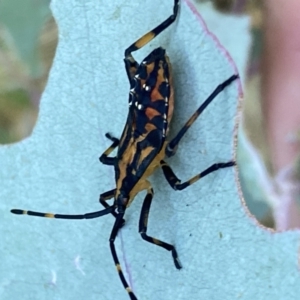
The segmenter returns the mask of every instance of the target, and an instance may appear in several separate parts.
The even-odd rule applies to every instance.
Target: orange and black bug
[[[115,248],[114,242],[118,232],[124,224],[124,214],[139,191],[147,190],[147,194],[142,205],[139,223],[139,232],[144,240],[170,251],[176,268],[180,270],[181,266],[175,247],[170,244],[147,235],[147,229],[148,217],[153,196],[153,190],[151,184],[147,179],[157,168],[161,168],[169,184],[176,190],[182,190],[210,173],[222,168],[234,166],[234,161],[214,164],[182,184],[164,159],[175,154],[179,143],[189,128],[203,111],[220,92],[239,76],[234,75],[219,85],[195,112],[179,132],[172,140],[168,140],[169,127],[172,117],[174,105],[174,96],[172,78],[171,65],[165,50],[160,47],[154,50],[138,65],[131,53],[144,46],[174,22],[178,14],[180,0],[174,0],[173,14],[158,26],[146,34],[126,49],[124,62],[130,84],[128,117],[120,140],[106,133],[106,137],[112,141],[111,146],[99,157],[102,164],[114,166],[116,188],[100,195],[100,203],[106,208],[96,212],[79,215],[68,215],[44,213],[14,209],[10,212],[17,214],[25,214],[33,216],[66,219],[88,219],[95,218],[111,213],[116,219],[109,240],[112,256],[122,283],[131,299],[137,299],[128,284],[123,274]],[[118,147],[117,155],[113,157],[108,156]],[[106,201],[113,198],[113,204],[109,205]]]

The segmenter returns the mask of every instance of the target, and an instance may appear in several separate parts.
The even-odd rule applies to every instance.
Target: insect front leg
[[[148,236],[147,233],[148,218],[150,210],[150,208],[153,196],[153,190],[150,185],[150,183],[149,182],[149,187],[147,191],[147,194],[144,200],[142,207],[139,223],[139,232],[144,240],[150,243],[154,244],[163,248],[169,251],[171,251],[175,266],[177,269],[181,269],[182,267],[179,261],[177,253],[175,247],[172,245],[152,237]]]
[[[108,133],[106,133],[105,136],[112,141],[113,141],[112,145],[99,157],[100,162],[106,165],[114,165],[115,161],[115,157],[108,157],[109,154],[118,146],[120,141],[116,138],[112,136]]]
[[[180,181],[171,168],[165,161],[160,161],[160,165],[163,171],[164,175],[166,179],[170,185],[174,190],[182,190],[191,185],[200,179],[213,172],[223,168],[231,167],[235,165],[235,161],[231,161],[224,163],[216,163],[212,165],[200,173],[183,183]]]
[[[166,152],[165,153],[167,157],[171,157],[175,154],[178,147],[178,145],[180,141],[187,131],[196,120],[199,116],[212,101],[217,95],[221,92],[229,85],[238,78],[238,75],[232,75],[232,76],[222,83],[216,87],[216,88],[211,94],[201,105],[196,111],[190,118],[183,127],[173,139],[171,140],[166,148]]]
[[[115,194],[116,189],[113,189],[104,193],[100,194],[99,202],[106,208],[113,207],[106,203],[106,201],[113,198]],[[114,211],[112,211],[111,213],[116,219],[118,215],[119,214]],[[122,219],[121,228],[125,223],[125,219]]]

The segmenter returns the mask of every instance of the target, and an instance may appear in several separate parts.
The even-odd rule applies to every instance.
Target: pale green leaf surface
[[[196,8],[202,16],[210,31],[218,38],[221,43],[229,53],[233,60],[239,72],[241,80],[244,85],[246,70],[247,72],[247,64],[248,60],[245,55],[246,53],[248,54],[250,49],[251,43],[251,38],[249,32],[251,29],[250,19],[248,15],[243,15],[225,14],[214,9],[211,1],[202,3],[197,0],[194,0]]]
[[[38,122],[31,137],[17,144],[0,147],[1,208],[0,233],[1,239],[0,300],[61,299],[65,300],[84,299],[129,299],[122,287],[112,261],[108,242],[113,219],[110,215],[95,220],[73,221],[16,216],[9,213],[10,207],[64,213],[82,213],[100,209],[98,201],[99,194],[114,187],[112,167],[100,165],[98,157],[110,143],[103,135],[108,131],[117,136],[121,134],[127,113],[128,83],[122,60],[124,49],[147,30],[159,23],[171,13],[173,1],[109,1],[103,2],[95,0],[88,2],[57,0],[51,4],[60,30],[59,43],[55,60],[42,101]],[[138,234],[138,217],[144,193],[140,194],[126,213],[126,225],[119,234],[116,243],[124,273],[139,299],[294,299],[300,292],[300,284],[297,257],[299,232],[273,233],[260,228],[247,214],[238,196],[238,190],[235,180],[235,172],[233,168],[214,173],[180,193],[171,189],[159,171],[152,178],[155,196],[149,219],[148,234],[175,244],[183,266],[181,271],[175,269],[169,252],[143,241]],[[140,60],[152,49],[160,45],[167,48],[173,66],[176,94],[176,106],[172,134],[176,132],[217,84],[231,76],[236,71],[226,53],[208,33],[197,15],[183,2],[179,20],[156,40],[135,56]],[[233,140],[237,102],[240,92],[238,82],[228,88],[210,105],[184,138],[176,156],[168,161],[180,178],[185,180],[217,161],[229,161],[233,155]]]

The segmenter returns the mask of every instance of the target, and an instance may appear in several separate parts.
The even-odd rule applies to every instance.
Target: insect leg
[[[176,18],[178,13],[180,0],[174,0],[173,12],[174,13],[170,16],[164,21],[159,25],[144,35],[131,45],[125,50],[125,58],[127,58],[131,57],[131,53],[143,47],[168,27],[174,22]]]
[[[119,144],[119,139],[116,138],[111,136],[109,133],[106,133],[105,136],[112,141],[113,141],[112,145],[99,157],[100,162],[106,165],[114,165],[115,159],[115,157],[108,157],[108,156]]]
[[[99,202],[106,208],[110,207],[110,205],[106,203],[106,201],[114,197],[114,196],[116,189],[113,189],[104,193],[100,194]],[[115,216],[113,217],[117,217],[118,214],[114,212],[111,213]]]
[[[216,87],[216,88],[211,94],[201,105],[196,111],[190,118],[183,127],[173,139],[171,140],[166,148],[166,156],[170,157],[174,155],[176,152],[179,142],[190,127],[195,121],[199,116],[212,101],[219,93],[223,91],[225,87],[226,87],[239,77],[237,76],[239,75],[232,75],[232,76],[222,83]]]
[[[125,67],[127,75],[128,78],[131,86],[133,86],[134,83],[133,78],[136,73],[137,69],[139,65],[132,56],[133,55],[129,55],[129,56],[124,58]]]
[[[146,234],[147,232],[148,216],[149,216],[150,208],[153,196],[153,191],[151,187],[149,187],[148,191],[147,189],[147,194],[144,200],[141,212],[139,223],[139,232],[144,240],[150,243],[160,246],[169,251],[171,251],[175,266],[177,269],[181,269],[182,267],[179,261],[177,253],[175,247],[172,245],[157,239],[149,236]]]
[[[100,197],[99,202],[106,208],[112,207],[106,202],[106,201],[114,197],[116,189],[113,189],[104,193],[100,194]],[[118,215],[119,214],[114,211],[112,211],[111,213],[116,219]],[[123,218],[122,222],[121,227],[125,224],[125,220]]]
[[[216,163],[212,165],[200,173],[183,183],[181,183],[180,179],[178,179],[171,168],[166,162],[162,160],[160,163],[160,165],[167,180],[171,187],[175,190],[182,190],[191,185],[200,179],[209,174],[220,169],[234,166],[236,162],[232,161],[225,163]]]
[[[122,271],[115,247],[114,242],[118,232],[122,225],[122,221],[123,219],[124,213],[119,213],[116,218],[110,237],[109,241],[110,243],[110,247],[113,259],[118,273],[122,283],[129,295],[131,300],[137,300],[136,296],[134,294],[128,284],[126,280]]]
[[[144,35],[126,49],[124,55],[125,56],[124,60],[128,78],[131,84],[132,84],[133,80],[133,77],[139,65],[138,64],[133,57],[131,53],[141,48],[151,41],[153,39],[174,22],[176,18],[178,13],[180,0],[174,0],[173,14],[169,17],[163,22],[155,28],[149,32]]]

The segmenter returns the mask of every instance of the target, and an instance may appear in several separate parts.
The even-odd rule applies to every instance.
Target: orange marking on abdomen
[[[151,102],[154,102],[159,100],[163,100],[163,98],[159,91],[158,90],[156,86],[151,93]]]
[[[145,113],[149,120],[150,120],[156,116],[159,116],[160,114],[158,111],[150,107],[148,107],[147,109],[146,107]]]

